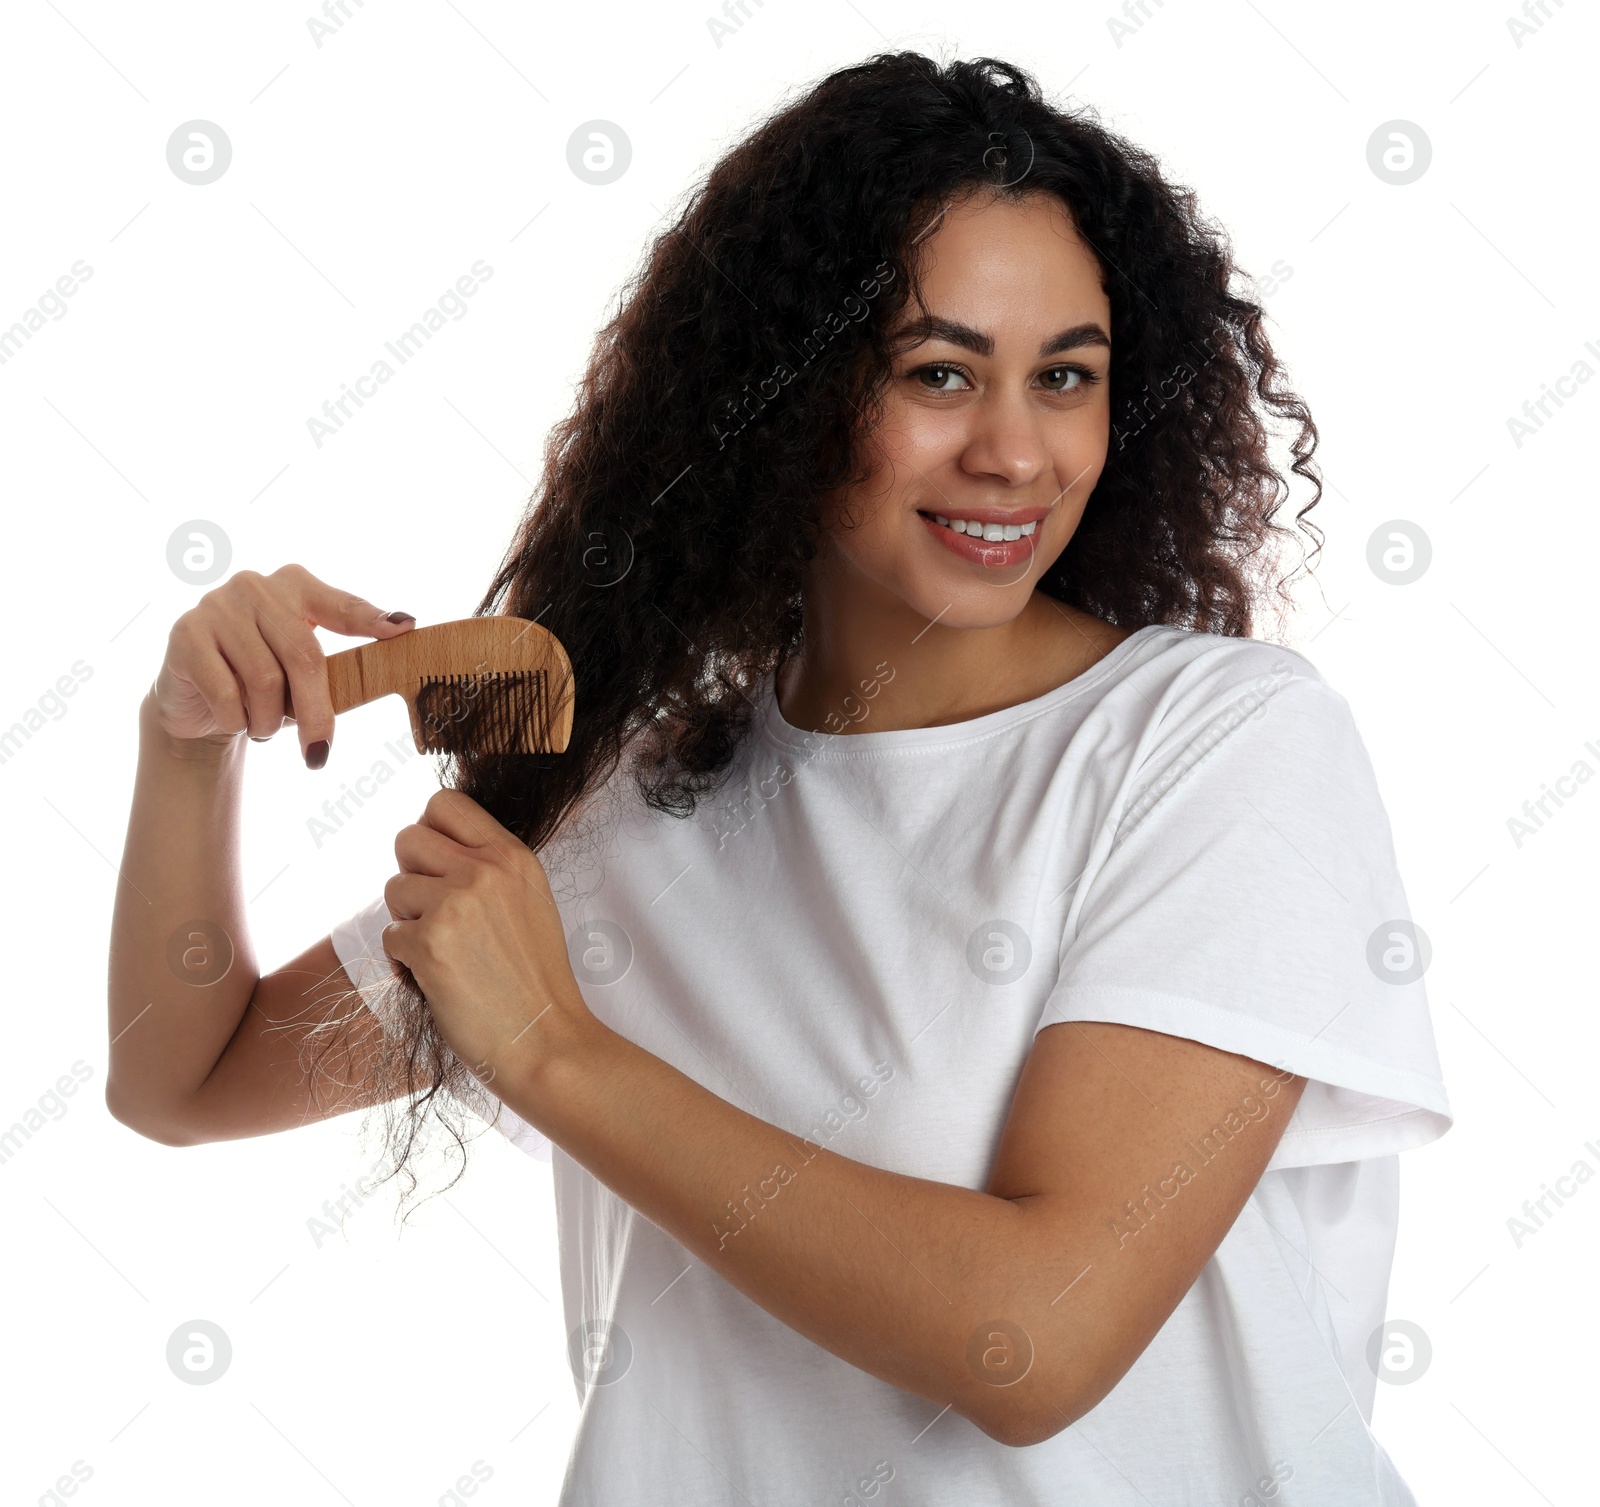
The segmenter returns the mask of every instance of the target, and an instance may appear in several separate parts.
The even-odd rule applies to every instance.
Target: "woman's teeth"
[[[938,515],[933,515],[936,522],[951,529],[955,533],[981,537],[986,542],[1000,542],[1013,541],[1033,534],[1038,526],[1036,521],[1018,525],[1005,525],[953,519]]]

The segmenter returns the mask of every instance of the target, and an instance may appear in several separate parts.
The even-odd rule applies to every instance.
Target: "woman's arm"
[[[140,707],[138,766],[113,915],[108,982],[110,1050],[105,1099],[114,1117],[156,1139],[167,1139],[171,1121],[216,1062],[248,1007],[258,976],[240,897],[238,821],[246,744],[243,738],[174,738],[162,725],[153,688]]]
[[[997,1440],[1014,1445],[1036,1444],[1077,1420],[1110,1391],[1160,1329],[1233,1223],[1265,1167],[1305,1084],[1258,1063],[1179,1038],[1110,1023],[1071,1023],[1045,1028],[1026,1063],[987,1192],[882,1171],[806,1143],[735,1107],[599,1023],[586,1042],[528,1060],[523,1074],[500,1073],[494,1088],[510,1107],[754,1301],[816,1343],[884,1380],[955,1409]],[[1241,1130],[1204,1166],[1191,1148],[1231,1116]]]
[[[733,1106],[599,1022],[585,1006],[567,960],[559,918],[537,859],[465,795],[442,791],[395,845],[402,871],[385,890],[397,922],[384,931],[385,949],[412,968],[451,1047],[513,1110],[764,1309],[855,1366],[958,1412],[1003,1443],[1036,1444],[1075,1421],[1106,1395],[1157,1333],[1237,1218],[1285,1129],[1306,1080],[1189,1040],[1110,1023],[1064,1023],[1041,1030],[1021,1076],[988,1189],[981,1192],[881,1170],[818,1148]],[[1196,1151],[1209,1136],[1210,1160]]]
[[[204,597],[172,629],[164,664],[140,708],[138,767],[113,916],[108,983],[110,1055],[105,1098],[112,1115],[148,1137],[174,1144],[273,1130],[317,1116],[285,1035],[269,1028],[291,1018],[310,1023],[349,1003],[350,987],[326,939],[287,967],[261,980],[248,930],[241,877],[239,820],[246,736],[269,737],[285,723],[285,685],[291,687],[308,764],[319,765],[315,746],[331,738],[334,721],[315,624],[348,634],[388,637],[407,630],[371,604],[329,587],[296,565],[265,576],[243,571]],[[231,1102],[202,1090],[225,1060]],[[356,1064],[378,1035],[376,1021],[356,1034]]]

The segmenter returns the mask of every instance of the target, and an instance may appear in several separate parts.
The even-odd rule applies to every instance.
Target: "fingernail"
[[[415,616],[404,612],[396,611],[386,615],[386,621],[396,624],[416,622]]]
[[[270,741],[270,736],[262,736],[250,735],[250,741],[263,742]]]
[[[329,752],[329,740],[317,740],[306,746],[304,758],[308,768],[314,770],[320,769],[325,765]]]

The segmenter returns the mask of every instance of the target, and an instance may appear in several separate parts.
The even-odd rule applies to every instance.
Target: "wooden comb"
[[[407,702],[415,745],[423,752],[509,754],[565,751],[570,737],[574,697],[573,677],[567,653],[553,634],[528,620],[498,614],[417,627],[395,637],[364,644],[328,656],[325,663],[335,715],[388,694],[398,694]],[[290,719],[295,715],[286,690],[286,709]]]

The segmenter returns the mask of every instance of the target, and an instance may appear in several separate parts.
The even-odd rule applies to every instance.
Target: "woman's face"
[[[846,527],[837,495],[825,501],[824,518],[854,592],[868,583],[949,628],[997,626],[1016,617],[1074,532],[1104,464],[1109,436],[1110,305],[1095,258],[1057,198],[1042,193],[1014,203],[981,196],[953,202],[921,243],[924,307],[909,302],[889,331],[896,354],[880,426],[868,438],[874,474],[848,496],[851,527]]]

